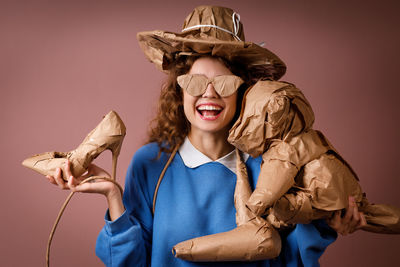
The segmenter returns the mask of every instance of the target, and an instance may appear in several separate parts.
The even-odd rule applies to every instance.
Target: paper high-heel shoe
[[[115,181],[117,160],[121,148],[122,142],[126,134],[126,128],[123,122],[119,116],[115,111],[110,111],[97,126],[96,128],[91,131],[83,141],[76,149],[69,152],[47,152],[40,154],[38,154],[26,159],[22,163],[22,165],[40,173],[44,175],[49,175],[54,176],[56,169],[61,168],[64,175],[65,172],[65,164],[68,159],[71,163],[71,170],[74,177],[79,177],[86,171],[90,163],[105,150],[109,149],[112,153],[112,179],[114,179]],[[68,179],[63,175],[64,180]]]
[[[61,168],[63,173],[63,177],[66,181],[65,168],[65,164],[68,159],[71,163],[71,172],[75,177],[79,177],[85,172],[92,161],[105,150],[109,149],[112,153],[112,178],[97,176],[92,176],[80,182],[82,184],[97,180],[105,180],[113,183],[118,186],[122,195],[123,189],[116,181],[116,173],[117,159],[120,152],[123,140],[126,134],[126,128],[123,122],[119,116],[115,111],[110,111],[96,127],[86,137],[83,141],[76,149],[69,152],[49,152],[38,154],[24,160],[22,165],[45,175],[54,175],[57,168]],[[61,208],[51,231],[47,245],[46,258],[46,266],[50,267],[50,249],[53,237],[55,233],[58,224],[65,209],[75,192],[73,190],[69,195]]]

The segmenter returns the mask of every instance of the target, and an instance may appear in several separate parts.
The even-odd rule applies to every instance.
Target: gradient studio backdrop
[[[159,90],[164,75],[145,59],[136,41],[137,31],[160,29],[179,31],[186,15],[196,6],[202,4],[213,4],[229,6],[239,12],[245,27],[246,40],[265,43],[267,47],[278,54],[288,64],[288,73],[282,79],[297,84],[309,99],[316,114],[315,128],[322,130],[360,176],[362,186],[371,201],[377,203],[390,203],[400,207],[398,170],[399,166],[399,75],[399,20],[397,16],[398,5],[396,1],[200,1],[88,1],[3,1],[0,5],[0,29],[1,147],[3,152],[0,163],[2,172],[0,201],[1,205],[0,257],[2,266],[43,266],[48,235],[59,209],[68,193],[48,183],[45,178],[21,166],[22,159],[37,153],[48,151],[68,151],[75,148],[109,110],[114,109],[121,115],[127,127],[127,134],[118,163],[118,181],[123,184],[125,172],[133,154],[145,141],[148,122],[153,117]],[[102,196],[78,194],[72,200],[66,211],[53,241],[52,256],[53,266],[103,266],[94,253],[96,237],[102,226],[106,203]],[[400,237],[375,234],[359,231],[349,236],[341,237],[327,249],[321,260],[322,266],[393,266],[400,261]],[[112,153],[106,151],[95,162],[110,170]]]

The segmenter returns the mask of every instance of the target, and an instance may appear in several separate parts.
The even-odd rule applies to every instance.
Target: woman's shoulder
[[[148,160],[152,159],[157,158],[157,157],[159,150],[159,146],[157,143],[153,142],[152,143],[148,143],[144,145],[137,150],[134,155],[134,158],[136,158],[144,160]]]
[[[135,153],[132,159],[128,168],[126,179],[126,184],[135,181],[150,192],[154,191],[155,184],[166,163],[169,157],[163,152],[159,155],[159,145],[156,143],[148,143],[139,148]]]
[[[147,167],[156,168],[157,170],[157,166],[164,166],[165,162],[168,160],[168,156],[165,152],[160,152],[160,147],[157,143],[153,142],[144,145],[137,150],[134,155],[132,159],[131,165],[137,167]]]

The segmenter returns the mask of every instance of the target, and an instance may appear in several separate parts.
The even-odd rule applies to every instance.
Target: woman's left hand
[[[345,217],[341,217],[341,210],[335,212],[332,218],[327,220],[328,225],[332,228],[337,232],[344,236],[357,230],[361,228],[367,224],[364,216],[362,212],[359,212],[354,197],[349,196],[349,205],[344,216]]]

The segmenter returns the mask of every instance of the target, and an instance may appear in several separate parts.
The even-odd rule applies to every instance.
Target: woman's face
[[[233,94],[227,97],[221,97],[215,90],[212,84],[208,84],[205,92],[199,96],[193,96],[189,94],[183,88],[183,103],[185,115],[191,125],[191,134],[211,133],[216,134],[218,133],[225,134],[229,131],[230,123],[235,115],[237,96],[237,91]],[[192,66],[188,74],[200,74],[210,78],[220,75],[232,75],[231,71],[221,62],[217,59],[209,57],[203,57],[196,60]]]

